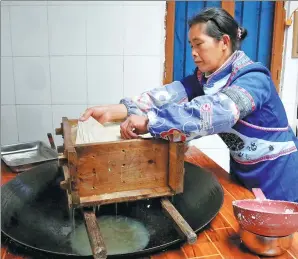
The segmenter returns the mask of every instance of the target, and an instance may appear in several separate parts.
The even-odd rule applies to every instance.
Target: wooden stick
[[[87,231],[91,247],[94,259],[106,259],[107,257],[107,252],[105,244],[98,225],[96,217],[94,212],[90,211],[83,211],[85,222],[85,224]]]
[[[194,244],[197,240],[197,235],[185,220],[182,216],[176,209],[170,201],[166,198],[162,198],[161,201],[162,206],[168,217],[172,219],[174,221],[177,231],[178,229],[179,234],[183,236],[184,238],[186,237],[188,243],[190,244]]]

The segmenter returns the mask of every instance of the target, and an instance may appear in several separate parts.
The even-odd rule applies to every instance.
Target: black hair
[[[211,7],[213,8],[207,8],[203,10],[197,14],[188,21],[189,28],[196,24],[202,23],[206,23],[206,34],[211,37],[220,40],[224,34],[229,35],[232,45],[232,52],[239,49],[241,41],[247,36],[247,30],[244,28],[239,26],[237,22],[228,12],[221,8]],[[240,29],[240,35],[238,32]]]

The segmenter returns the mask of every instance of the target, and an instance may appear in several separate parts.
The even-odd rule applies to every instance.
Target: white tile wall
[[[162,69],[160,61],[160,57],[156,56],[124,56],[124,96],[131,96],[136,95],[141,92],[157,87],[161,86],[160,77],[156,76]]]
[[[13,58],[11,57],[1,57],[1,104],[15,104],[15,89],[14,85],[13,66]]]
[[[39,140],[43,141],[48,142],[47,137],[47,132],[53,132],[52,108],[51,105],[17,105],[16,107],[17,111],[18,129],[19,141],[22,142],[32,141]]]
[[[47,6],[11,6],[10,9],[11,33],[12,37],[12,50],[13,56],[48,56],[48,31]],[[1,41],[6,40],[1,38]]]
[[[47,5],[47,1],[40,0],[30,1],[23,1],[25,0],[20,1],[2,0],[1,3],[2,5],[11,6],[35,6],[33,5],[42,6]]]
[[[1,106],[1,143],[2,145],[9,144],[17,143],[18,141],[18,130],[17,123],[16,110],[16,106],[14,105],[3,105],[5,106]]]
[[[124,37],[123,33],[125,26],[124,21],[124,10],[122,5],[100,5],[92,6],[93,5],[87,7],[87,55],[115,55],[122,56],[124,49]],[[133,27],[133,29],[136,29],[136,23]],[[137,34],[132,37],[135,39]],[[151,45],[154,40],[151,41]],[[157,45],[155,42],[153,45]]]
[[[5,39],[5,41],[1,41],[1,55],[4,56],[12,56],[11,43],[11,39],[10,20],[9,7],[3,6],[1,6],[1,38]]]
[[[162,6],[164,5],[163,1],[123,1],[124,6],[125,5],[140,6]]]
[[[16,96],[16,104],[51,104],[51,89],[50,84],[49,61],[49,57],[13,57],[14,71],[15,88]]]
[[[88,56],[87,58],[88,98],[88,103],[96,105],[102,104],[115,103],[119,103],[119,101],[123,96],[123,71],[124,67],[123,60],[123,56]],[[107,91],[103,93],[102,89],[107,89]],[[101,73],[98,72],[101,71]]]
[[[87,104],[87,94],[86,87],[87,89],[86,66],[86,56],[63,56],[61,57],[51,57],[50,60],[51,84],[52,90],[52,104]]]
[[[164,56],[164,29],[165,1],[112,1],[43,1],[1,1],[1,8],[1,144],[11,144],[17,142],[40,140],[48,142],[46,134],[59,127],[63,116],[76,119],[86,108],[94,105],[118,103],[124,94],[128,96],[137,94],[152,87],[161,86]],[[59,135],[55,139],[57,145],[63,143]]]
[[[56,0],[54,1],[47,1],[48,6],[65,6],[76,5],[83,6],[87,4],[88,2],[88,4],[92,1],[64,1]],[[96,2],[95,0],[94,2]]]
[[[86,55],[86,12],[87,6],[49,6],[48,9],[49,38],[49,45],[50,55]]]
[[[160,57],[160,44],[165,44],[164,43],[162,37],[161,38],[163,27],[161,26],[164,22],[164,18],[162,14],[163,10],[161,9],[157,10],[157,6],[124,6],[124,55],[155,55]],[[145,13],[147,15],[152,19],[143,19]],[[152,45],[152,41],[160,43]],[[134,26],[137,22],[139,26]],[[155,21],[154,23],[151,21]]]

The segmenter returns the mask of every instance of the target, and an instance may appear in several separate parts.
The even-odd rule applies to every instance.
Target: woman
[[[170,84],[143,93],[136,97],[122,99],[118,105],[100,106],[88,109],[80,119],[83,121],[92,116],[102,123],[109,121],[126,119],[121,125],[121,136],[126,139],[137,138],[139,134],[150,133],[153,137],[167,139],[171,141],[189,141],[207,135],[218,134],[229,147],[231,155],[231,171],[247,188],[260,187],[268,198],[292,201],[298,201],[298,140],[289,126],[284,108],[272,81],[270,73],[266,67],[259,63],[255,63],[248,58],[244,52],[238,50],[241,42],[247,34],[246,30],[239,27],[238,23],[225,10],[218,8],[211,8],[203,11],[189,21],[189,40],[192,50],[192,55],[197,68],[193,74]]]

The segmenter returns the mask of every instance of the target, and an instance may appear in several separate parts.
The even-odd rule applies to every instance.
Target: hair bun
[[[246,29],[243,27],[239,27],[239,28],[241,32],[240,40],[244,40],[248,33]]]

